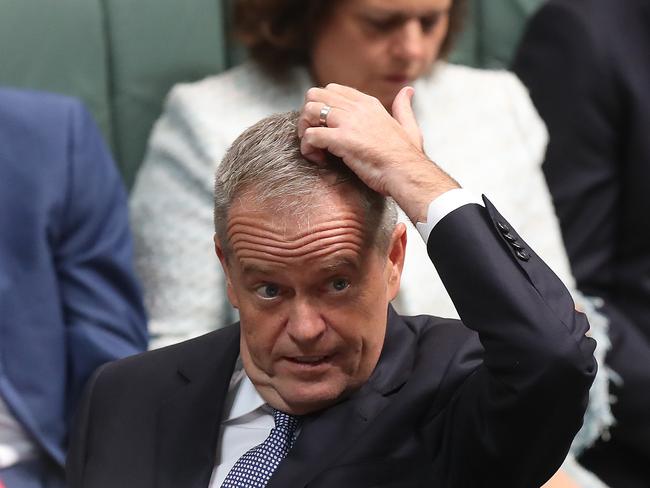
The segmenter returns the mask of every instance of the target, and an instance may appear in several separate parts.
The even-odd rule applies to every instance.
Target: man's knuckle
[[[381,102],[377,97],[368,95],[372,104],[376,106],[383,106],[381,103]]]
[[[310,87],[306,92],[305,96],[305,100],[308,102],[313,101],[317,98],[319,90],[317,87]]]
[[[315,128],[310,126],[310,127],[306,128],[303,137],[303,142],[307,144],[309,144],[314,140],[315,134]]]

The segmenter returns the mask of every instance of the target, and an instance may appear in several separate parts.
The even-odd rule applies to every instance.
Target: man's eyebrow
[[[346,257],[337,257],[325,262],[320,266],[320,270],[326,272],[335,272],[347,268],[358,269],[360,268],[360,264],[357,259],[354,259]],[[261,266],[254,263],[247,263],[242,265],[242,271],[244,274],[267,275],[273,274],[275,270],[274,268],[266,266]]]
[[[358,269],[360,266],[358,260],[345,257],[339,257],[323,264],[322,270],[329,272],[335,272],[345,268],[349,268]]]
[[[256,274],[267,275],[273,272],[271,268],[262,266],[252,263],[242,264],[242,272],[246,274]]]

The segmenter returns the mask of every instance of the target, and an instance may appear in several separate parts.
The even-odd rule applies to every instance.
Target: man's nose
[[[291,308],[287,325],[287,331],[290,336],[296,343],[305,344],[315,342],[323,336],[327,327],[326,323],[318,307],[313,303],[306,299],[296,299]]]
[[[425,37],[421,23],[418,19],[409,19],[403,23],[399,29],[394,33],[393,46],[393,51],[394,55],[408,61],[421,59],[425,50]]]

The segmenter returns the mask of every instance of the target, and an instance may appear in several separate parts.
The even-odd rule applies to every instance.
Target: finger
[[[413,144],[420,148],[422,147],[422,135],[414,113],[412,107],[412,99],[414,94],[414,90],[412,87],[408,86],[401,89],[396,96],[392,105],[392,112],[393,116],[403,128],[404,128]]]
[[[317,109],[320,114],[320,108],[318,108],[323,106],[323,104],[319,102],[310,102],[305,103],[301,111],[300,115],[298,119],[297,127],[298,131],[298,137],[302,138],[306,129],[315,125],[314,120],[314,114]]]
[[[304,106],[302,111],[298,120],[298,134],[299,138],[302,138],[306,130],[311,127],[323,127],[334,128],[338,127],[338,117],[342,111],[336,107],[332,107],[320,102],[307,102]],[[320,115],[325,107],[330,107],[325,117],[325,126]]]
[[[323,127],[310,127],[305,131],[302,139],[301,140],[301,148],[329,150],[330,146],[333,141],[333,135],[334,129]]]
[[[301,147],[301,149],[304,158],[319,166],[327,166],[327,152],[321,149],[308,148],[303,151]]]
[[[329,152],[335,156],[342,157],[342,155],[338,152],[342,149],[340,142],[341,134],[339,129],[324,127],[311,127],[306,130],[301,141],[301,149],[303,148],[308,152],[317,149]]]
[[[321,165],[326,163],[327,157],[326,152],[329,145],[327,134],[323,135],[323,132],[329,130],[327,128],[315,127],[311,127],[306,130],[303,137],[300,142],[300,146],[301,154],[307,159],[317,164]]]
[[[364,93],[351,87],[334,83],[329,83],[324,89],[328,91],[342,96],[350,100],[360,100],[368,96]]]
[[[305,95],[305,103],[310,102],[320,102],[332,106],[341,107],[348,106],[350,101],[348,98],[343,95],[324,88],[313,87],[308,89]]]

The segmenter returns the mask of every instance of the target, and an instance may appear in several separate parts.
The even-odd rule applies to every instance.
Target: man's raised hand
[[[428,203],[449,189],[458,188],[458,184],[426,157],[422,147],[422,136],[411,106],[411,101],[414,91],[410,86],[400,90],[393,103],[391,116],[377,99],[351,88],[335,84],[330,84],[323,88],[312,88],[305,94],[305,102],[298,123],[298,132],[301,139],[301,150],[304,156],[318,164],[325,162],[325,151],[341,158],[362,181],[377,192],[393,197],[413,221],[425,221]],[[326,126],[322,126],[322,109],[330,106],[326,119]]]

